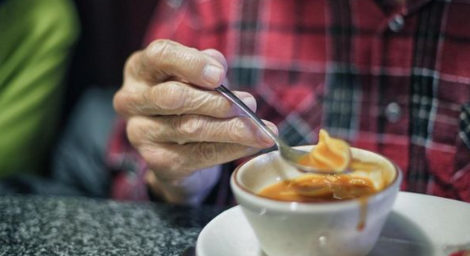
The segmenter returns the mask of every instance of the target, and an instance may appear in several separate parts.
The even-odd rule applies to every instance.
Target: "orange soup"
[[[318,144],[304,157],[298,162],[304,165],[308,165],[320,171],[326,171],[334,174],[327,175],[313,174],[309,174],[301,176],[292,180],[287,180],[268,186],[261,191],[259,195],[276,200],[304,202],[320,202],[352,199],[367,196],[375,193],[377,190],[372,181],[367,177],[363,175],[352,175],[353,172],[358,171],[366,172],[379,171],[380,167],[373,163],[367,162],[352,158],[349,144],[340,139],[330,137],[328,133],[324,130],[320,130]]]
[[[355,177],[347,174],[331,175],[323,175],[307,174],[292,180],[283,181],[269,186],[263,189],[259,194],[261,196],[272,199],[284,201],[307,202],[323,202],[352,199],[367,196],[377,192],[371,180],[365,177]]]

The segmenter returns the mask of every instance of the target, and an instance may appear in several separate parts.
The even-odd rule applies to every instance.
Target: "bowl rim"
[[[316,212],[337,210],[339,209],[356,207],[364,201],[368,204],[380,201],[384,198],[393,193],[394,188],[397,194],[400,189],[399,188],[402,182],[403,176],[401,169],[392,161],[388,158],[372,151],[353,147],[350,149],[368,152],[378,156],[389,162],[396,174],[394,178],[386,187],[374,194],[352,199],[335,201],[319,202],[306,202],[284,201],[262,197],[251,191],[241,184],[240,183],[237,178],[241,168],[250,162],[258,158],[267,156],[267,154],[276,154],[277,150],[258,155],[245,161],[236,167],[230,178],[230,185],[239,205],[244,205],[239,202],[237,197],[243,197],[243,199],[248,200],[250,205],[262,208],[268,208],[274,210],[281,211],[312,212],[313,209]],[[301,147],[299,148],[306,147],[313,145],[298,146]]]

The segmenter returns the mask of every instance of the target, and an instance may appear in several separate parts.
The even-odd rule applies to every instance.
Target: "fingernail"
[[[255,99],[254,97],[250,95],[245,95],[247,96],[241,96],[241,98],[240,98],[251,110],[255,112],[257,108],[257,104]]]
[[[266,124],[271,130],[274,134],[278,135],[278,130],[277,126],[270,122],[267,122]]]
[[[264,143],[269,146],[274,145],[274,141],[273,140],[267,133],[260,129],[258,132],[258,138]],[[278,130],[276,126],[274,124],[270,123],[266,123],[266,124],[274,134],[278,134]]]
[[[215,86],[219,86],[220,85],[223,72],[223,71],[221,68],[214,65],[206,65],[203,71],[203,79],[211,85]]]

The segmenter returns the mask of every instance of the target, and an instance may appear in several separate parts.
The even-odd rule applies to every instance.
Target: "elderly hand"
[[[199,51],[168,40],[157,40],[148,46],[145,50],[134,53],[127,61],[124,73],[124,84],[114,97],[114,106],[117,112],[127,118],[127,134],[130,141],[143,157],[152,171],[148,175],[148,180],[156,192],[161,193],[166,200],[177,203],[191,203],[191,197],[200,190],[207,189],[207,172],[202,171],[214,166],[256,153],[259,149],[269,147],[274,144],[272,140],[256,127],[254,123],[246,117],[242,117],[239,109],[218,93],[212,90],[221,84],[225,77],[227,66],[224,56],[216,50]],[[244,92],[235,92],[251,109],[256,110],[256,102],[251,94]],[[272,123],[266,122],[273,130],[278,131]]]

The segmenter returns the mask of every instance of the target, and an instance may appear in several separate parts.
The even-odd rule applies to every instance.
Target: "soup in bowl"
[[[283,160],[278,151],[272,152],[255,157],[239,166],[231,176],[231,186],[235,197],[252,228],[264,252],[270,256],[283,256],[287,255],[298,256],[327,255],[364,256],[371,250],[378,238],[381,230],[396,198],[402,178],[401,172],[391,161],[376,153],[356,148],[350,148],[351,157],[347,173],[330,175],[308,174],[300,172],[294,167]],[[305,146],[298,149],[312,150],[315,146]]]

